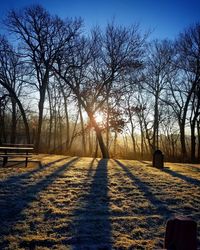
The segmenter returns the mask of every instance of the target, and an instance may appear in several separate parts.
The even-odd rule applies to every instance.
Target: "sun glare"
[[[98,112],[100,113],[98,113],[95,115],[95,119],[97,123],[102,123],[104,121],[104,117],[102,113]]]

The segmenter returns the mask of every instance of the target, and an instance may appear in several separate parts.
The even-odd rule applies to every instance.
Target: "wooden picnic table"
[[[18,147],[4,146],[0,146],[0,151],[8,152],[9,150],[10,152],[17,151],[23,151],[28,152],[33,151],[34,148],[32,147]]]
[[[0,146],[0,157],[3,158],[3,166],[5,166],[7,164],[8,160],[8,158],[13,157],[22,157],[26,158],[26,160],[25,162],[27,167],[28,160],[32,155],[34,148],[31,143],[30,148],[26,143],[24,147],[23,144],[18,144],[14,145],[13,143],[13,146],[8,145],[10,146],[4,145]]]

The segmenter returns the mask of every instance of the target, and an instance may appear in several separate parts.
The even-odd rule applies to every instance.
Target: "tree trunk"
[[[109,158],[109,153],[107,148],[103,140],[103,139],[100,128],[98,126],[96,122],[92,113],[90,112],[88,112],[88,115],[90,119],[91,123],[93,126],[95,130],[96,134],[100,149],[101,149],[102,157],[103,158]]]
[[[44,90],[40,92],[40,98],[38,106],[39,112],[38,122],[38,126],[36,138],[35,149],[37,153],[38,153],[40,149],[39,146],[40,148],[41,133],[43,118],[43,112],[45,97],[45,92]]]
[[[97,158],[98,156],[98,141],[96,136],[95,145],[94,158]]]
[[[48,152],[52,151],[51,150],[51,146],[52,130],[53,119],[52,108],[52,101],[50,91],[48,87],[47,89],[48,96],[49,102],[49,110],[50,114],[48,115],[50,115],[49,122],[49,130],[47,144]]]
[[[130,109],[128,108],[130,122],[131,124],[131,136],[133,149],[133,153],[135,156],[136,152],[136,143],[134,133],[134,126],[131,113]]]
[[[39,112],[38,123],[38,128],[36,138],[36,142],[35,149],[38,154],[40,147],[41,134],[43,119],[43,112],[44,108],[45,96],[47,88],[49,81],[49,71],[47,68],[44,76],[41,82],[42,82],[41,86],[40,87],[40,99],[38,105]]]
[[[179,121],[180,133],[181,150],[181,153],[183,161],[186,160],[187,156],[186,146],[185,137],[185,123],[181,121]]]
[[[109,158],[109,153],[107,147],[105,146],[101,132],[101,131],[97,125],[95,125],[95,129],[97,138],[98,140],[102,155],[102,158]]]
[[[0,144],[4,142],[6,142],[6,138],[5,127],[5,105],[1,105],[1,101],[0,104]]]
[[[140,116],[138,115],[140,130],[140,135],[141,133],[140,139],[141,137],[141,142],[140,151],[141,149],[140,156],[143,161],[144,155],[144,140],[145,140],[143,128],[142,124],[142,120]]]
[[[191,162],[194,163],[195,163],[196,159],[195,150],[196,152],[196,143],[195,128],[195,121],[192,121],[191,124]]]
[[[86,142],[85,135],[84,124],[82,112],[81,106],[80,102],[78,102],[78,106],[80,115],[81,126],[82,136],[82,141],[83,151],[83,155],[86,156]]]
[[[65,143],[66,147],[66,151],[68,151],[70,142],[70,126],[69,121],[68,108],[67,97],[64,92],[64,90],[61,84],[60,86],[61,92],[63,97],[64,103],[65,116],[66,120],[66,139]]]
[[[74,126],[71,137],[69,145],[67,149],[68,152],[70,149],[71,149],[73,141],[74,141],[76,128],[77,126],[79,114],[79,112],[77,112],[77,115]]]
[[[59,121],[59,144],[58,142],[59,148],[59,153],[61,153],[62,155],[63,150],[62,135],[63,134],[62,130],[63,132],[62,127],[62,117],[60,113],[60,106],[58,111]]]
[[[123,137],[124,147],[125,151],[124,155],[126,159],[127,158],[129,150],[127,137],[126,132]]]
[[[134,135],[134,131],[133,128],[131,128],[132,132],[131,130],[131,135],[133,150],[133,154],[136,155],[136,143]]]
[[[142,118],[143,120],[145,132],[145,135],[148,143],[148,147],[147,152],[149,152],[150,156],[151,155],[154,153],[153,148],[154,150],[153,145],[151,142],[151,140],[149,132],[147,125],[147,123],[144,117]]]
[[[196,95],[193,96],[192,105],[192,110],[190,119],[191,133],[191,162],[195,163],[196,159],[196,140],[195,129],[198,121],[198,117],[200,114],[200,88],[197,88]],[[198,131],[198,128],[197,129]]]
[[[114,143],[114,150],[113,148],[114,154],[115,159],[116,158],[116,154],[117,150],[116,152],[117,144],[117,132],[115,130]]]
[[[109,97],[108,93],[105,94],[107,95],[106,100],[107,113],[106,122],[106,147],[109,148],[109,139],[110,135],[109,137],[110,132],[109,123],[110,118],[109,105]]]
[[[27,143],[30,143],[30,135],[28,122],[26,116],[25,111],[22,105],[22,104],[14,91],[10,86],[1,81],[0,80],[0,84],[4,87],[6,88],[10,95],[12,99],[13,98],[14,98],[19,108],[23,119],[25,130],[26,131]]]
[[[158,97],[159,93],[160,92],[156,91],[155,98],[154,116],[154,120],[153,133],[153,153],[157,148],[158,150],[158,134],[159,118],[158,103]]]
[[[54,109],[54,113],[53,118],[54,116],[54,125],[53,140],[53,150],[55,154],[56,152],[56,146],[57,132],[57,111],[55,106]]]
[[[186,119],[189,103],[191,99],[191,97],[194,91],[196,86],[196,82],[194,82],[188,95],[183,110],[183,114],[182,119],[179,119],[180,129],[180,136],[181,144],[182,154],[182,158],[183,160],[187,159],[187,154],[185,138],[185,127]]]
[[[91,132],[93,131],[89,130],[88,133],[88,141],[89,151],[89,155],[92,156],[93,150],[93,144],[94,146],[93,139],[93,133],[91,136]]]
[[[11,143],[15,143],[16,139],[16,134],[17,122],[16,107],[16,102],[14,98],[11,98],[12,108],[12,114],[11,129],[11,134],[10,141]]]
[[[30,142],[30,136],[29,127],[25,112],[22,106],[21,102],[17,102],[22,115],[25,128],[27,140],[28,145]]]
[[[175,141],[173,137],[173,135],[171,135],[171,142],[172,154],[171,152],[172,159],[175,159]]]
[[[198,142],[198,163],[200,163],[200,120],[198,120],[197,123],[197,128]]]

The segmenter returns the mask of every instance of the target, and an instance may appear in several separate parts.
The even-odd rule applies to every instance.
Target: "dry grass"
[[[166,163],[164,170],[152,168],[148,162],[117,160],[105,160],[86,158],[67,157],[55,155],[36,155],[25,169],[24,163],[10,162],[8,166],[0,169],[0,219],[1,223],[0,234],[0,249],[100,249],[158,249],[163,247],[163,242],[166,220],[175,214],[188,215],[199,223],[200,219],[200,165]]]

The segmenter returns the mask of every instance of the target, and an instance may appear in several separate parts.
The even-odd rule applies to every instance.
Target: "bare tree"
[[[36,5],[24,9],[19,12],[14,10],[9,12],[6,24],[9,30],[17,35],[21,39],[22,45],[22,54],[24,58],[29,65],[31,69],[35,79],[32,79],[33,83],[38,90],[40,95],[38,106],[39,111],[37,136],[35,146],[37,151],[39,148],[41,132],[43,116],[43,112],[46,93],[52,66],[54,62],[57,55],[67,41],[68,42],[72,38],[79,28],[80,22],[75,22],[71,20],[67,20],[65,24],[57,17],[53,17],[44,9],[40,5]]]
[[[8,42],[4,37],[0,37],[0,83],[8,92],[11,99],[12,107],[12,119],[11,138],[11,142],[15,142],[16,134],[16,126],[17,122],[16,115],[16,104],[17,104],[19,108],[22,115],[25,128],[26,132],[27,141],[29,144],[30,140],[29,127],[25,111],[23,106],[20,100],[20,95],[22,88],[24,70],[23,69],[23,64],[20,60],[19,56],[18,55],[14,50],[14,49]]]
[[[184,160],[187,156],[186,144],[185,133],[185,128],[187,120],[191,102],[193,97],[198,100],[198,87],[200,83],[200,24],[195,24],[197,25],[192,26],[179,35],[175,45],[177,55],[176,56],[175,64],[177,68],[177,71],[175,75],[169,79],[170,88],[173,101],[171,105],[177,117],[180,129],[180,133],[181,149],[182,157]],[[194,132],[197,121],[198,115],[198,107],[195,112],[192,113],[195,115],[191,119],[191,155],[191,159],[194,160],[195,156],[195,137]],[[193,102],[193,104],[198,105],[198,101]],[[194,105],[193,106],[193,112],[194,110]]]
[[[9,95],[5,89],[0,89],[0,144],[4,141],[6,141],[6,133],[5,129],[6,125],[5,127],[6,121],[5,123],[6,111],[6,106],[8,102],[9,98]]]
[[[109,153],[103,139],[101,131],[95,119],[95,114],[100,111],[107,98],[106,93],[110,93],[113,87],[117,88],[117,82],[125,75],[131,71],[141,66],[140,57],[142,52],[143,40],[140,36],[138,31],[138,27],[134,27],[130,29],[108,25],[105,34],[103,34],[97,29],[93,31],[90,39],[82,38],[78,38],[72,43],[70,49],[68,46],[57,62],[57,65],[53,68],[58,75],[72,90],[89,117],[91,123],[95,130],[103,158],[109,158]],[[73,55],[70,59],[69,55]]]
[[[137,125],[136,120],[137,115],[136,114],[138,110],[138,106],[135,105],[137,105],[133,100],[134,97],[132,92],[128,92],[126,97],[125,106],[125,114],[126,112],[128,119],[129,124],[130,122],[130,133],[132,141],[133,149],[133,154],[136,155],[136,142],[135,133],[135,129]]]
[[[196,162],[196,135],[195,131],[197,127],[198,123],[197,125],[198,118],[200,115],[200,86],[197,85],[197,87],[193,94],[192,98],[191,99],[191,110],[190,119],[191,137],[191,160],[192,162]]]
[[[162,97],[162,93],[166,87],[168,81],[168,77],[170,73],[170,71],[172,71],[171,63],[173,55],[173,50],[172,45],[169,41],[165,40],[160,42],[158,41],[154,41],[150,46],[149,50],[149,54],[147,58],[147,65],[146,80],[145,78],[146,84],[146,91],[148,91],[153,97],[154,98],[153,103],[153,109],[154,107],[153,116],[153,122],[152,143],[152,151],[154,151],[159,148],[159,128],[161,111],[160,106],[160,101]]]

